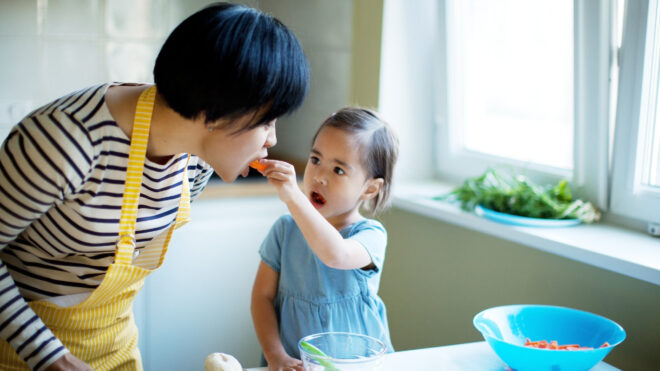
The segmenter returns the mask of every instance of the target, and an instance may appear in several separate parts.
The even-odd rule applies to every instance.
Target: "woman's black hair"
[[[215,3],[191,15],[175,28],[164,43],[155,61],[154,78],[158,91],[171,108],[185,118],[194,119],[203,116],[207,124],[222,118],[234,119],[245,114],[260,112],[261,116],[250,126],[237,131],[247,130],[292,112],[302,104],[309,86],[309,66],[301,46],[294,34],[277,19],[247,6],[225,3]]]

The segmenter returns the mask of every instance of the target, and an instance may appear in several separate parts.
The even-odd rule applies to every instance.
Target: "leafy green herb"
[[[488,169],[485,173],[477,177],[469,178],[459,187],[447,194],[435,197],[435,199],[459,201],[464,210],[472,211],[479,204],[485,207],[499,212],[527,217],[550,219],[579,219],[586,223],[598,221],[600,217],[600,211],[590,203],[579,199],[573,200],[570,188],[567,181],[563,180],[553,186],[538,186],[524,176],[520,175],[514,177],[500,172],[494,169]]]
[[[325,354],[325,353],[315,346],[305,341],[301,341],[300,346],[306,351],[322,366],[328,371],[337,370],[333,363],[324,358],[331,358]]]

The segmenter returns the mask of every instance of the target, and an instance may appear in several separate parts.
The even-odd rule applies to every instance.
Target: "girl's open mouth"
[[[310,199],[311,200],[313,205],[318,208],[323,206],[326,202],[325,198],[320,194],[316,192],[311,192]]]

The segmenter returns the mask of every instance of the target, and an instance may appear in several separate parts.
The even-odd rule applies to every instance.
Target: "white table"
[[[382,371],[421,370],[451,370],[502,371],[509,370],[506,365],[499,359],[486,342],[476,342],[429,348],[395,352],[385,356]],[[601,362],[589,371],[615,371],[619,369],[605,363]],[[248,371],[267,371],[266,367],[248,369]]]

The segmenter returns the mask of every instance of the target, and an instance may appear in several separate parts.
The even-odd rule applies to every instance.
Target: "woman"
[[[189,203],[201,192],[213,170],[227,183],[247,174],[249,162],[268,156],[266,151],[276,143],[275,119],[294,110],[303,102],[309,83],[309,68],[297,38],[276,19],[248,7],[220,3],[207,7],[187,18],[169,36],[158,55],[154,70],[155,86],[114,83],[91,87],[62,97],[34,111],[13,128],[0,149],[0,336],[0,369],[77,370],[102,369],[142,369],[131,305],[146,276],[161,265],[173,230],[189,220]]]

